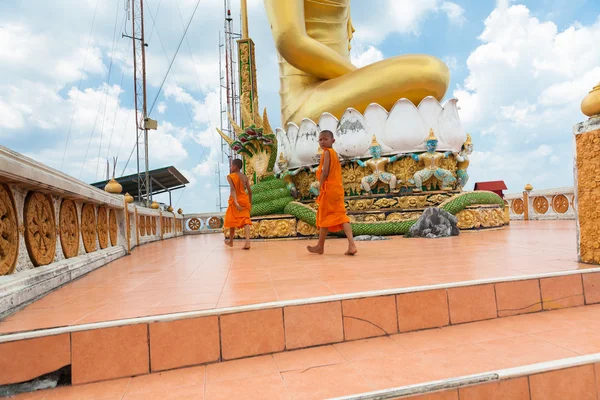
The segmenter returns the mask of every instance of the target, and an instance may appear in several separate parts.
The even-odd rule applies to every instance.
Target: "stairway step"
[[[332,398],[355,399],[389,399],[440,391],[435,397],[422,397],[422,399],[455,399],[459,398],[488,399],[501,393],[511,399],[597,399],[596,363],[600,362],[600,304],[535,314],[521,315],[415,332],[405,333],[272,354],[97,383],[57,388],[44,392],[21,395],[18,400],[38,398],[45,392],[51,398],[100,398],[104,396],[127,399],[140,398],[203,398],[207,400],[223,398],[241,398],[248,399],[283,398],[323,399]]]

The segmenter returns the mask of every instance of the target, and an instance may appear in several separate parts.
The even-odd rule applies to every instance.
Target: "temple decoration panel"
[[[59,227],[61,247],[65,258],[71,258],[77,256],[79,253],[79,225],[77,209],[74,201],[68,199],[62,201],[59,216]]]
[[[0,271],[0,275],[10,274],[15,270],[19,251],[19,228],[17,216],[17,211],[12,193],[9,187],[0,183]]]
[[[97,228],[98,240],[100,248],[103,249],[107,248],[109,243],[108,212],[106,207],[99,207],[98,212]]]

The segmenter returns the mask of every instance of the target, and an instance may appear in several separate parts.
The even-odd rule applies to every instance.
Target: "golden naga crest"
[[[229,145],[233,151],[243,156],[245,162],[256,174],[256,183],[264,178],[273,174],[273,169],[276,161],[277,149],[277,140],[268,120],[266,109],[265,107],[262,118],[260,116],[257,97],[255,96],[251,111],[250,108],[250,102],[244,101],[247,94],[243,94],[241,99],[242,109],[242,121],[246,128],[241,128],[233,119],[228,112],[228,117],[234,131],[234,138],[228,136],[217,127],[217,131],[221,136]]]

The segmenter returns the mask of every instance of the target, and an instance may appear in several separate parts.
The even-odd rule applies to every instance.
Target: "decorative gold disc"
[[[74,202],[67,199],[62,201],[60,209],[59,220],[59,227],[61,247],[65,258],[71,258],[77,256],[79,251],[79,224],[76,206]]]
[[[114,211],[112,208],[109,212],[109,225],[110,241],[112,246],[116,246],[118,242],[118,228],[115,209]]]
[[[55,216],[51,198],[48,196],[39,192],[30,192],[26,198],[24,211],[25,231],[25,240],[27,249],[32,262],[36,267],[53,263],[56,250],[56,231]]]
[[[0,275],[4,275],[11,274],[16,267],[18,256],[19,239],[18,230],[18,223],[15,203],[10,189],[5,184],[0,184]]]
[[[95,209],[94,205],[90,204],[85,204],[82,209],[81,225],[82,237],[86,253],[90,253],[96,251],[96,220]]]

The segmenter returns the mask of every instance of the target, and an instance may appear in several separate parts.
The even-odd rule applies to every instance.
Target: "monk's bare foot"
[[[348,249],[345,253],[345,255],[349,256],[353,256],[357,253],[357,249],[355,245],[350,245]]]
[[[244,250],[249,250],[250,248],[250,243],[246,242],[244,246],[241,248]]]
[[[316,245],[318,246],[307,246],[307,249],[310,253],[315,254],[323,254],[324,252],[324,248],[320,246]]]
[[[225,239],[224,243],[228,246],[231,247],[233,247],[233,240]]]

